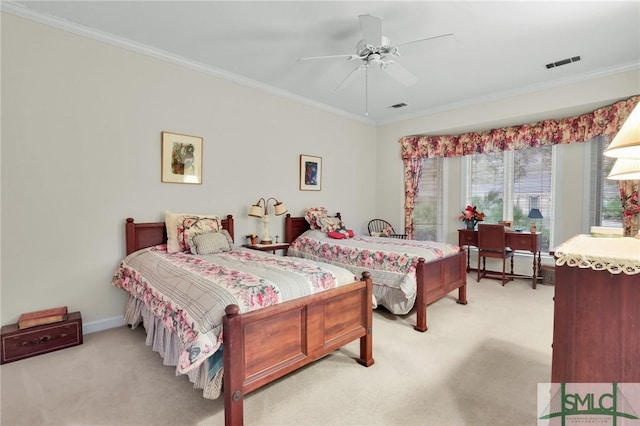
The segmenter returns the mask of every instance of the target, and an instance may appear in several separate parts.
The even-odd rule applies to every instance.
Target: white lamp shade
[[[286,213],[287,212],[287,208],[285,206],[282,202],[278,202],[274,204],[274,212],[276,216],[278,216]]]
[[[640,159],[636,159],[618,158],[614,164],[607,178],[613,180],[640,180]]]
[[[252,205],[250,208],[248,215],[253,217],[262,218],[263,216],[263,210],[261,206],[257,204],[256,205]]]
[[[614,158],[621,158],[640,159],[640,103],[633,110],[627,119],[623,124],[621,128],[605,151],[603,155]]]

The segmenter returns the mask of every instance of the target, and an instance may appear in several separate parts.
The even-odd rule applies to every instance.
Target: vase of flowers
[[[465,223],[466,229],[470,230],[474,230],[478,222],[483,221],[485,217],[484,213],[478,211],[476,206],[472,206],[468,205],[463,211],[462,209],[462,214],[457,217]]]

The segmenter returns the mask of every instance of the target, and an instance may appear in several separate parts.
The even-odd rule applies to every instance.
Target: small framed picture
[[[167,183],[177,183],[202,184],[202,162],[203,138],[199,137],[167,132],[162,132],[162,140],[161,181]]]
[[[300,174],[299,178],[300,186],[300,190],[321,191],[322,171],[322,158],[308,155],[300,155]]]

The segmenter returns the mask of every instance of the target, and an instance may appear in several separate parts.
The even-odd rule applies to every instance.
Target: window
[[[418,240],[443,241],[442,212],[443,199],[442,192],[443,158],[430,158],[424,160],[414,212],[414,238]]]
[[[608,137],[601,136],[593,139],[587,142],[591,145],[591,160],[587,167],[590,167],[591,185],[593,198],[589,204],[589,223],[593,226],[600,226],[621,228],[623,226],[622,219],[622,205],[620,200],[619,185],[617,180],[606,179],[616,159],[602,155],[604,151],[610,142]]]
[[[529,231],[531,222],[536,220],[537,230],[541,235],[541,251],[548,251],[550,246],[550,229],[552,209],[552,193],[551,189],[552,173],[552,146],[546,146],[519,150],[469,156],[469,163],[467,177],[467,203],[473,205],[486,214],[485,222],[496,223],[502,220],[511,220],[515,230]],[[539,209],[544,219],[528,219],[529,211],[534,208]]]

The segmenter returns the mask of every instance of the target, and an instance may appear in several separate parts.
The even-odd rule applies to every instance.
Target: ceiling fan
[[[351,71],[334,90],[338,91],[347,86],[364,72],[365,78],[365,115],[368,115],[368,70],[370,66],[375,65],[403,85],[409,87],[418,81],[417,77],[401,65],[390,58],[400,56],[399,47],[445,37],[453,36],[453,33],[449,33],[410,41],[398,44],[391,44],[390,40],[382,34],[382,18],[367,14],[359,16],[360,26],[364,37],[356,44],[356,54],[344,54],[324,56],[307,57],[298,59],[298,62],[315,60],[345,58],[350,61],[355,60],[360,60],[361,64]]]

